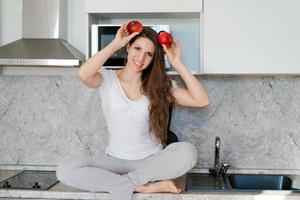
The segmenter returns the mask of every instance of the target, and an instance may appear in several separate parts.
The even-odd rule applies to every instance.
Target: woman
[[[170,47],[160,46],[157,42],[157,33],[150,28],[145,27],[141,33],[134,32],[130,36],[126,30],[127,22],[121,26],[112,42],[88,60],[79,70],[78,74],[82,82],[89,87],[99,89],[102,102],[102,108],[109,132],[109,140],[105,155],[99,157],[79,158],[63,162],[58,166],[57,177],[64,184],[81,189],[91,191],[108,191],[114,199],[130,200],[133,192],[151,193],[156,192],[165,192],[180,193],[181,191],[172,180],[184,174],[196,165],[197,159],[197,152],[194,146],[187,142],[172,143],[162,150],[162,146],[167,136],[167,128],[168,108],[170,104],[174,103],[185,106],[198,107],[206,106],[209,102],[208,95],[200,83],[187,69],[180,59],[180,48],[177,42]],[[115,52],[125,46],[128,54],[126,64],[124,68],[116,71],[103,69],[102,67],[106,60]],[[177,87],[175,83],[171,81],[164,71],[164,50],[169,61],[185,82],[187,89]]]

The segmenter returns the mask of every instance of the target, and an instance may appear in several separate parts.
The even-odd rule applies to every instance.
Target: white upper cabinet
[[[300,73],[300,0],[295,0],[204,0],[203,46],[203,73],[211,74],[240,74],[253,74],[277,74]]]
[[[202,0],[187,0],[183,1],[165,0],[150,0],[152,1],[137,0],[86,0],[86,12],[91,13],[109,13],[113,12],[120,13],[127,12],[131,13],[132,12],[140,13],[145,12],[202,12]]]

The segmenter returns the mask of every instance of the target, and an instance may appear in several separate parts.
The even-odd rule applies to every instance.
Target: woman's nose
[[[144,62],[145,56],[143,53],[140,53],[138,56],[138,61],[140,62]]]

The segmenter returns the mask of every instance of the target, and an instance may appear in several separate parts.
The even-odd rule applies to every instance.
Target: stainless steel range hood
[[[85,56],[66,41],[67,35],[67,0],[23,0],[22,27],[22,39],[16,41],[0,47],[0,65],[11,66],[37,66],[70,67],[78,67],[84,62]]]

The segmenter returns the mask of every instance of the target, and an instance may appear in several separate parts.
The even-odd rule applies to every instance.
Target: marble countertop
[[[147,199],[156,200],[169,200],[173,199],[180,200],[186,200],[199,199],[212,200],[216,199],[221,200],[226,199],[235,200],[241,199],[246,200],[275,199],[295,200],[300,198],[300,193],[295,193],[291,191],[265,191],[261,192],[183,192],[179,194],[162,193],[148,194],[134,193],[135,200],[139,199],[143,200]],[[36,190],[8,189],[0,189],[0,198],[9,198],[14,199],[18,198],[37,199],[65,199],[100,200],[104,200],[112,199],[108,193],[100,193],[90,192],[84,191],[69,187],[61,183],[58,183],[48,190],[46,191]],[[16,174],[21,171],[15,170],[0,170],[0,182]],[[183,176],[175,180],[177,184],[180,188],[185,188],[185,182],[186,178],[187,177]]]

